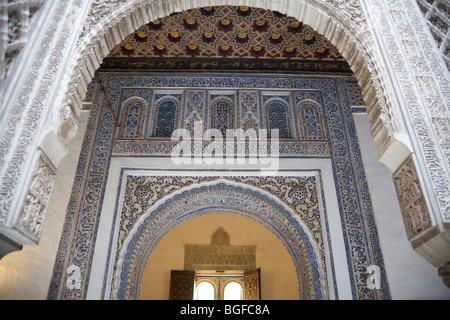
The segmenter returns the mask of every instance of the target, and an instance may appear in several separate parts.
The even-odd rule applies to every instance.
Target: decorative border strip
[[[259,59],[188,59],[168,59],[164,58],[140,59],[133,58],[129,59],[123,59],[105,58],[100,70],[111,71],[119,70],[138,71],[156,71],[189,72],[197,71],[200,72],[225,72],[229,73],[256,72],[278,72],[301,73],[328,73],[336,75],[338,73],[350,75],[352,71],[346,62],[338,61],[297,61],[283,60],[279,61]]]
[[[137,140],[127,139],[116,139],[113,148],[113,156],[157,156],[170,157],[174,146],[180,142],[159,139],[141,139]],[[329,149],[329,143],[326,141],[317,141],[279,140],[279,156],[282,158],[289,157],[302,158],[300,157],[321,158],[329,158],[330,154]],[[248,148],[246,145],[245,150],[247,156],[248,154]],[[225,150],[226,144],[225,142],[223,145],[223,150]],[[192,147],[194,147],[194,143],[191,143]],[[192,148],[192,154],[194,153]]]

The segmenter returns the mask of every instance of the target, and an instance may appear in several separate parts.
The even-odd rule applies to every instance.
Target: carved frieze
[[[4,223],[10,215],[19,215],[19,206],[13,206],[14,199],[18,193],[17,190],[24,187],[20,183],[22,175],[29,170],[33,164],[31,160],[35,151],[32,147],[42,130],[45,115],[51,112],[50,107],[56,105],[55,101],[49,101],[54,82],[63,72],[62,65],[72,37],[77,21],[80,16],[79,8],[83,5],[78,1],[63,0],[56,3],[51,17],[46,17],[45,23],[39,19],[39,28],[41,32],[38,44],[31,57],[27,57],[30,62],[21,66],[22,77],[8,77],[8,81],[15,81],[10,83],[8,88],[13,87],[17,81],[21,84],[12,89],[17,91],[15,99],[5,93],[4,97],[9,99],[1,102],[9,107],[1,109],[1,115],[3,128],[0,138],[0,194],[0,223]],[[11,6],[22,4],[26,1],[13,3]],[[40,1],[33,1],[34,6]],[[53,50],[54,46],[59,50]]]
[[[385,49],[395,70],[396,82],[399,86],[396,95],[400,97],[405,107],[399,111],[411,125],[412,129],[410,136],[411,141],[416,142],[414,152],[421,155],[416,164],[416,169],[428,176],[431,182],[430,186],[435,197],[429,200],[441,209],[437,212],[446,221],[450,221],[449,198],[450,175],[448,170],[450,161],[450,151],[448,138],[450,134],[450,115],[448,106],[450,102],[450,78],[436,47],[426,28],[426,24],[415,1],[411,0],[398,2],[391,0],[385,1],[372,1],[372,5],[375,19],[386,42]],[[388,70],[391,74],[394,70]]]

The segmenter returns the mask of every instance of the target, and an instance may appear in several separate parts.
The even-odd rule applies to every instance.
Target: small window
[[[287,139],[291,138],[290,121],[288,115],[288,105],[284,100],[276,98],[272,98],[267,101],[265,107],[266,107],[267,125],[268,135],[271,136],[271,130],[278,129],[279,134],[279,138],[283,139]]]
[[[225,286],[224,291],[224,300],[242,300],[243,298],[243,290],[242,285],[237,282],[232,281],[234,282],[230,282]]]
[[[170,96],[158,100],[155,104],[156,113],[155,118],[155,122],[153,132],[153,137],[170,137],[175,129],[176,117],[178,105],[179,101],[175,98]]]
[[[233,129],[234,116],[233,103],[231,99],[224,97],[220,97],[214,99],[212,103],[212,121],[211,128],[214,129],[220,130],[224,138],[226,135],[226,129]]]
[[[204,281],[197,285],[195,293],[195,299],[198,300],[214,300],[215,298],[215,291],[214,287],[211,283]]]

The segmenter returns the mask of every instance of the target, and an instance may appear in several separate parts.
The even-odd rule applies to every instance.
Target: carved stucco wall
[[[439,49],[442,53],[445,60],[448,68],[450,69],[450,3],[445,0],[417,0],[419,6],[422,12],[428,23],[429,28],[437,44]]]
[[[449,75],[441,53],[437,47],[416,2],[412,0],[402,1],[389,0],[360,2],[352,1],[278,1],[274,2],[244,1],[136,1],[94,1],[66,0],[54,3],[45,2],[41,9],[45,13],[36,26],[32,43],[24,46],[5,82],[1,119],[0,164],[1,185],[0,220],[3,229],[11,229],[10,221],[16,221],[23,207],[38,159],[35,155],[40,147],[56,168],[65,153],[65,146],[77,131],[77,120],[88,85],[100,63],[113,47],[142,24],[170,13],[204,5],[219,5],[223,4],[246,5],[275,10],[296,17],[326,36],[340,51],[352,68],[363,91],[374,140],[380,150],[379,158],[394,172],[411,153],[429,212],[433,215],[432,225],[445,225],[450,221],[449,198],[450,179],[448,170],[450,156],[449,139],[449,106],[450,94]],[[15,241],[25,242],[22,236],[12,234]],[[446,261],[437,259],[430,262],[439,266]],[[56,143],[49,147],[48,139]]]
[[[1,104],[4,91],[4,81],[16,58],[29,39],[30,32],[32,29],[35,15],[43,4],[44,0],[15,0],[1,5],[0,10],[0,66],[0,104]]]
[[[63,66],[69,64],[71,49],[77,37],[76,26],[80,24],[83,14],[79,9],[83,7],[79,1],[62,1],[57,3],[45,2],[39,10],[39,19],[33,22],[33,29],[27,29],[27,33],[21,32],[20,42],[26,42],[16,57],[5,81],[1,110],[0,124],[1,146],[0,161],[1,183],[0,226],[5,234],[14,241],[19,243],[38,242],[35,238],[14,231],[13,224],[19,220],[20,213],[29,209],[23,208],[34,174],[34,170],[38,167],[39,155],[45,148],[44,137],[52,130],[48,128],[44,129],[54,102],[58,100],[59,86],[64,86],[62,76],[65,72]],[[54,144],[50,144],[53,154],[47,150],[43,153],[54,167],[58,167],[59,162],[66,152],[65,147],[59,141],[56,134],[52,134],[56,139]],[[12,1],[7,8],[12,9],[18,6],[19,10],[28,10],[30,5],[38,4],[38,1]],[[44,220],[45,212],[41,210],[39,220]]]

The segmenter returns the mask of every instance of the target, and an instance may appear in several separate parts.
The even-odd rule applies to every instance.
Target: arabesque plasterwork
[[[416,153],[415,166],[426,195],[427,207],[439,223],[450,222],[449,198],[450,178],[449,117],[450,78],[444,62],[427,29],[416,2],[412,0],[360,1],[299,1],[292,0],[276,2],[239,1],[233,5],[247,5],[276,10],[304,21],[327,38],[338,48],[353,70],[362,90],[372,128],[371,132],[380,151],[380,159],[396,139],[411,153]],[[63,0],[55,2],[45,1],[41,8],[50,15],[37,24],[39,36],[36,48],[22,47],[29,56],[17,56],[8,76],[5,80],[5,91],[1,108],[0,155],[0,224],[5,225],[10,216],[18,217],[22,204],[15,199],[25,199],[31,179],[25,179],[24,174],[31,174],[38,162],[38,157],[34,157],[45,135],[51,131],[59,134],[64,144],[68,144],[77,130],[77,121],[88,86],[96,70],[113,47],[144,23],[171,13],[205,5],[224,5],[225,1],[100,1]]]

